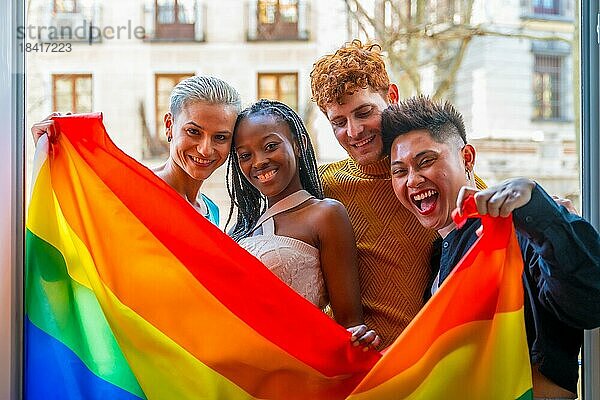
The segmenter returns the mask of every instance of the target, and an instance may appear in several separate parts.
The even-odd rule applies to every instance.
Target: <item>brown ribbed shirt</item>
[[[423,306],[423,296],[430,279],[430,254],[433,242],[437,235],[434,231],[426,230],[410,212],[403,207],[393,192],[390,173],[390,163],[388,158],[367,166],[360,166],[350,159],[320,166],[319,171],[324,187],[326,197],[337,199],[347,208],[356,239],[361,296],[365,322],[370,328],[375,329],[382,339],[381,349],[390,345],[399,335]]]

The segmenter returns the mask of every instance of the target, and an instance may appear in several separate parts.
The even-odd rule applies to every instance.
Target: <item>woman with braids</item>
[[[219,210],[215,203],[200,192],[201,185],[217,168],[224,164],[228,156],[236,118],[241,108],[241,100],[237,91],[227,83],[217,78],[208,76],[193,76],[182,81],[173,88],[170,98],[170,110],[164,117],[165,134],[169,143],[169,156],[163,165],[153,169],[154,173],[168,184],[201,214],[217,225],[219,224]],[[32,126],[32,132],[35,143],[46,132],[52,141],[56,134],[54,123],[50,118],[61,114],[55,112],[46,119]]]
[[[356,250],[353,232],[345,207],[336,200],[324,198],[322,186],[318,177],[315,157],[309,136],[299,116],[288,106],[277,101],[261,100],[242,111],[237,119],[227,173],[228,189],[232,202],[228,223],[232,216],[234,206],[237,207],[237,220],[229,234],[243,247],[260,260],[276,275],[298,293],[323,310],[329,303],[336,321],[351,332],[353,344],[375,347],[380,343],[379,337],[364,325],[356,265]]]

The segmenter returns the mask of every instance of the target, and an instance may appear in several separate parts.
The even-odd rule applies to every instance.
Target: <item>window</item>
[[[196,4],[195,0],[155,0],[156,20],[156,34],[157,38],[168,39],[186,39],[193,40],[195,36],[195,14]]]
[[[279,0],[279,11],[280,21],[283,23],[296,24],[298,21],[298,5],[296,0]]]
[[[297,0],[259,0],[258,4],[259,22],[261,24],[276,24],[277,22],[295,24],[298,20],[298,7]]]
[[[73,13],[77,12],[77,1],[75,0],[54,0],[54,12],[57,13]]]
[[[258,73],[258,97],[259,99],[263,98],[280,101],[288,105],[295,110],[298,110],[298,73]]]
[[[164,128],[164,116],[169,110],[169,101],[171,92],[174,86],[184,79],[194,75],[194,73],[178,73],[174,74],[155,74],[155,131],[151,132],[144,113],[143,108],[140,114],[142,118],[142,134],[143,138],[142,157],[148,159],[159,157],[164,157],[168,152],[169,147],[167,143]]]
[[[61,74],[52,76],[53,94],[53,110],[63,112],[84,113],[92,111],[92,74]]]
[[[155,79],[155,121],[156,125],[155,136],[164,140],[164,124],[163,120],[164,116],[169,110],[169,101],[171,92],[174,86],[175,86],[184,79],[194,75],[194,73],[179,73],[175,74],[156,74]]]
[[[298,39],[298,0],[258,0],[257,9],[258,29],[258,38],[263,40],[278,39]]]
[[[563,73],[562,69],[563,61],[563,56],[547,55],[535,55],[533,80],[535,101],[533,118],[543,120],[564,118],[562,107],[562,85]]]
[[[61,41],[72,42],[82,41],[94,43],[100,43],[103,38],[99,30],[92,32],[91,27],[93,26],[97,28],[102,20],[102,14],[100,4],[95,0],[56,0],[48,3],[48,8],[44,9],[48,14],[49,19],[45,20],[44,25],[49,23],[46,29],[40,29],[38,35],[42,41],[47,42]]]
[[[560,4],[560,0],[533,0],[533,10],[535,14],[552,15],[561,15]]]

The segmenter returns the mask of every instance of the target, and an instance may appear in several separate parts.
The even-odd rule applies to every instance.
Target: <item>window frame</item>
[[[197,0],[193,0],[193,5],[194,9],[193,14],[193,23],[181,23],[179,17],[179,4],[181,0],[172,0],[173,14],[173,23],[161,23],[159,17],[160,12],[159,5],[159,0],[154,0],[154,11],[155,35],[157,39],[176,40],[195,40],[196,21],[196,10],[199,6]]]
[[[581,115],[581,130],[580,134],[581,152],[581,163],[580,168],[582,191],[582,214],[596,229],[600,230],[600,121],[598,113],[600,105],[600,80],[598,74],[600,66],[600,6],[597,1],[580,2],[580,45],[581,101],[580,105]],[[582,363],[581,388],[583,400],[600,400],[600,328],[584,332],[584,343],[582,349]]]
[[[291,7],[295,8],[296,21],[292,22],[284,22],[282,15],[282,7],[281,0],[257,0],[256,5],[257,36],[263,40],[297,40],[300,35],[299,29],[300,11],[300,0],[289,0],[294,2],[294,4],[287,4],[282,6],[287,7]],[[271,2],[274,2],[275,9],[274,20],[272,23],[261,22],[262,10],[267,8]]]
[[[8,0],[0,4],[0,10],[5,17],[5,24],[0,25],[0,84],[3,89],[0,94],[0,136],[5,144],[0,150],[0,184],[3,189],[0,194],[0,273],[4,277],[0,281],[0,326],[0,398],[14,400],[21,399],[23,395],[23,355],[24,283],[23,277],[24,263],[25,197],[25,143],[26,139],[25,116],[25,54],[18,45],[22,43],[14,33],[19,26],[25,26],[25,0]]]
[[[52,74],[52,109],[60,111],[67,111],[75,113],[82,112],[91,112],[93,109],[93,75],[90,73],[77,73],[73,74],[65,73],[58,74]],[[58,110],[57,105],[57,96],[56,85],[57,79],[66,78],[67,76],[70,80],[71,86],[71,110]],[[76,107],[78,94],[76,90],[76,83],[78,79],[86,79],[86,78],[90,80],[90,84],[91,88],[90,92],[91,102],[89,111],[82,111],[75,108]]]
[[[5,328],[0,331],[0,393],[2,398],[16,400],[22,397],[22,320],[23,316],[22,299],[23,281],[18,279],[23,267],[24,191],[23,173],[24,169],[24,139],[29,133],[24,124],[25,118],[24,53],[20,51],[14,34],[17,26],[25,26],[25,0],[8,0],[0,5],[8,23],[0,29],[0,59],[7,61],[0,64],[0,80],[6,89],[0,92],[1,105],[0,114],[8,118],[0,118],[0,122],[5,129],[0,129],[0,133],[10,145],[5,146],[2,161],[9,171],[0,175],[1,186],[9,189],[2,193],[2,198],[8,200],[0,202],[2,213],[8,217],[2,220],[14,235],[6,245],[10,254],[2,254],[0,267],[7,278],[0,288],[1,299],[7,299],[10,304],[6,303],[11,315],[1,314]],[[598,196],[600,151],[598,114],[600,85],[598,77],[599,63],[597,30],[599,7],[598,2],[592,1],[581,4],[581,81],[582,142],[583,214],[596,228],[600,230],[600,202]],[[597,330],[585,332],[584,356],[582,384],[582,400],[600,400],[600,340]]]
[[[546,7],[544,4],[538,5],[540,2],[540,0],[532,0],[532,9],[535,15],[554,16],[562,16],[561,0],[550,0],[553,2],[553,6],[550,8]],[[545,0],[541,0],[542,3]]]
[[[60,10],[57,6],[57,0],[53,0],[53,11],[56,15],[56,13],[61,13],[66,14],[73,13],[73,14],[78,12],[79,11],[78,6],[78,0],[72,0],[74,5],[72,10],[66,10],[68,11]]]
[[[532,90],[534,99],[532,121],[566,121],[566,101],[564,92],[566,75],[565,72],[565,62],[566,56],[562,54],[553,54],[534,52],[533,55]],[[538,75],[551,75],[556,74],[557,84],[550,87],[551,97],[547,102],[543,99],[546,85],[553,83],[551,79],[549,83],[542,84],[541,91],[541,100],[538,104],[538,89],[536,86],[536,80]],[[557,61],[555,66],[547,65],[539,65],[538,61],[544,57],[546,62],[549,60]],[[552,114],[548,117],[544,117],[544,109],[549,106]],[[556,72],[551,70],[551,68],[557,68]]]
[[[270,99],[273,100],[281,101],[282,98],[281,93],[281,77],[295,76],[295,105],[286,104],[297,112],[299,108],[299,76],[298,72],[257,72],[257,99],[267,98],[261,95],[261,77],[275,77],[277,80],[277,98]]]
[[[195,72],[185,73],[176,72],[174,73],[154,73],[154,116],[155,122],[154,127],[156,136],[160,138],[159,132],[159,128],[163,123],[164,112],[159,115],[159,106],[158,102],[159,98],[158,93],[158,89],[159,79],[164,78],[171,78],[178,79],[176,83],[173,86],[173,87],[184,79],[195,75]],[[166,111],[168,113],[168,107]]]

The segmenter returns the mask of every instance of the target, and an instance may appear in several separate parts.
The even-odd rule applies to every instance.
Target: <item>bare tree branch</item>
[[[573,40],[563,36],[557,35],[538,35],[519,32],[504,32],[484,29],[480,29],[478,36],[495,36],[511,38],[515,38],[535,40],[542,41],[557,41],[571,44]]]
[[[448,68],[444,77],[438,85],[433,95],[434,98],[439,98],[443,96],[450,88],[454,82],[459,69],[467,49],[468,45],[473,37],[467,37],[463,39],[463,40],[457,53],[452,60],[451,64]]]
[[[365,25],[363,22],[364,16],[361,10],[365,10],[361,7],[359,10],[357,1],[354,1],[351,3],[357,6],[357,11],[352,11],[351,5],[349,0],[345,0],[346,7],[349,13],[350,14],[354,16],[354,19],[357,23],[358,24],[361,31],[366,37],[369,37],[369,34]],[[370,23],[370,21],[367,22]]]
[[[505,26],[478,24],[472,25],[471,20],[474,4],[474,0],[389,0],[344,0],[351,17],[357,22],[359,33],[369,40],[376,40],[388,56],[388,64],[391,77],[402,81],[405,91],[401,94],[405,96],[422,92],[421,76],[423,67],[434,66],[440,78],[433,90],[433,95],[437,97],[444,95],[453,85],[472,38],[485,36],[544,41],[555,41],[571,43],[570,35],[537,33],[533,30],[528,30],[526,25]],[[368,8],[366,4],[374,5],[373,9]]]

